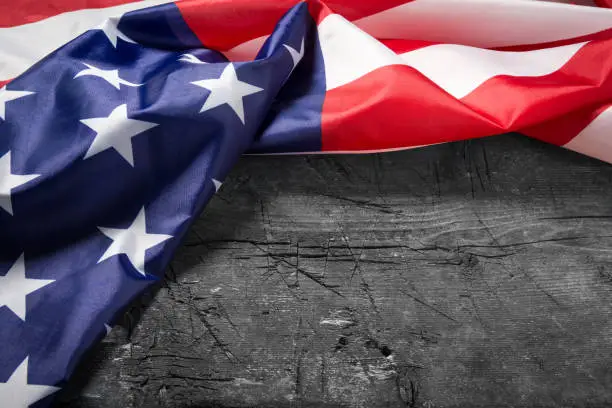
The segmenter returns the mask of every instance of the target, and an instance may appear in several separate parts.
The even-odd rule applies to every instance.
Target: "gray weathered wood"
[[[195,225],[167,274],[167,283],[154,294],[133,305],[122,324],[88,357],[61,399],[60,407],[354,407],[603,407],[612,405],[612,166],[519,136],[505,136],[394,153],[359,156],[245,157]]]

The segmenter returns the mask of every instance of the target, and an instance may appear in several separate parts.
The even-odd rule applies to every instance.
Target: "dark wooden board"
[[[60,407],[124,408],[267,407],[606,407],[612,404],[612,166],[516,134],[400,152],[360,156],[244,157],[191,231],[168,272],[165,285],[134,304],[108,338],[88,356],[61,397]]]

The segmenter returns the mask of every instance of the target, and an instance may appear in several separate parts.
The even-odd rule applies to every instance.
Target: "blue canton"
[[[231,63],[220,53],[205,48],[191,32],[173,4],[125,14],[119,21],[110,20],[61,48],[0,90],[0,402],[12,408],[49,406],[85,351],[102,338],[126,305],[147,287],[158,282],[190,225],[217,190],[237,159],[252,146],[283,91],[284,83],[295,80],[301,58],[315,59],[309,52],[313,23],[304,4],[296,6],[285,16],[254,61]],[[286,126],[281,133],[292,133]]]

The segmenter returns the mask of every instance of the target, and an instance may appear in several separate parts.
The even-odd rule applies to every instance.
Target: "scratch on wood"
[[[449,315],[429,304],[413,295],[402,289],[400,289],[400,291],[417,302],[430,309],[442,316],[454,322],[458,323],[458,321]]]
[[[327,325],[336,326],[341,328],[346,327],[348,327],[355,324],[355,322],[350,320],[341,319],[337,319],[325,318],[320,320],[320,325]]]

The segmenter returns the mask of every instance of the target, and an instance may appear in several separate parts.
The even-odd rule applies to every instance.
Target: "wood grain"
[[[58,407],[170,407],[174,408],[221,407],[609,407],[612,400],[612,166],[519,136],[508,135],[395,153],[358,156],[244,157],[200,218],[168,270],[166,284],[130,307],[121,323],[101,345],[93,350],[63,393]]]

